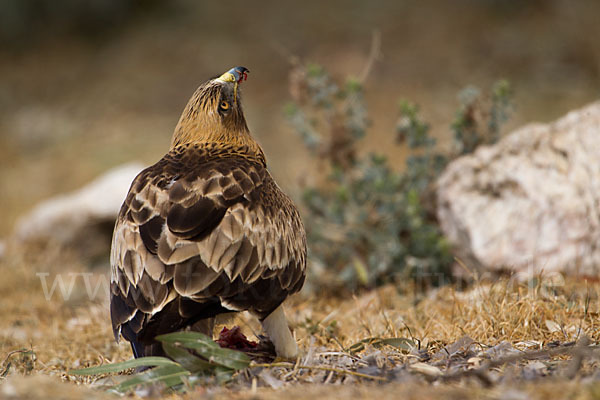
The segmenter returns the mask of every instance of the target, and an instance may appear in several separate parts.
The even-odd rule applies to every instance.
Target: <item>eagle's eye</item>
[[[219,107],[221,111],[227,111],[230,107],[230,106],[228,102],[223,100],[223,101],[220,102]]]

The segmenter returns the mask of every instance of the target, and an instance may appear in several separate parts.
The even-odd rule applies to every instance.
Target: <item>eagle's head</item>
[[[234,67],[223,74],[207,81],[195,91],[185,108],[175,129],[172,141],[172,148],[187,143],[207,143],[211,142],[227,144],[246,145],[251,147],[258,146],[250,135],[242,109],[240,87],[241,82],[247,79],[248,69],[244,67]]]

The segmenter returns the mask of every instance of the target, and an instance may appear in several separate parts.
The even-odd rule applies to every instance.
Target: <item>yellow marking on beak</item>
[[[223,74],[218,78],[215,80],[225,83],[235,83],[234,86],[234,104],[237,104],[237,93],[238,83],[237,79],[234,74],[228,71]]]
[[[236,78],[235,75],[228,71],[221,75],[217,80],[223,82],[223,83],[230,82],[236,82]]]

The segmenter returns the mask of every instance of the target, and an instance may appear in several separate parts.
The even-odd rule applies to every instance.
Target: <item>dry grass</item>
[[[404,394],[409,398],[449,397],[462,398],[498,397],[500,393],[516,392],[540,398],[562,386],[561,395],[590,397],[600,391],[591,379],[598,372],[595,357],[587,357],[573,375],[576,379],[566,380],[571,364],[569,347],[559,355],[546,354],[540,358],[500,364],[486,372],[491,382],[488,388],[482,380],[468,373],[458,380],[442,377],[476,368],[488,360],[484,352],[491,348],[516,350],[563,349],[562,345],[586,336],[598,342],[597,321],[599,284],[573,279],[565,281],[541,277],[531,286],[506,279],[495,282],[477,282],[462,290],[450,286],[421,293],[410,287],[399,289],[390,286],[344,298],[331,298],[324,295],[307,295],[292,298],[288,306],[288,312],[304,357],[299,363],[309,367],[251,368],[228,386],[197,389],[194,395],[206,392],[216,396],[273,398],[285,395],[293,399],[313,396],[390,397]],[[49,272],[48,283],[57,273],[88,272],[84,263],[68,253],[48,247],[44,249],[26,250],[10,247],[0,263],[2,303],[2,317],[0,324],[0,371],[8,373],[0,387],[0,393],[6,397],[12,394],[25,398],[42,398],[44,393],[57,392],[67,399],[87,394],[96,377],[76,378],[65,373],[71,368],[129,359],[130,351],[126,344],[115,345],[110,328],[107,303],[103,293],[95,299],[89,301],[82,277],[76,279],[72,295],[65,301],[58,291],[47,301],[37,272]],[[421,351],[385,346],[379,349],[366,345],[364,350],[351,355],[348,350],[355,343],[369,337],[387,338],[404,337],[419,343]],[[256,322],[243,317],[237,321],[249,335],[259,330]],[[379,376],[377,381],[330,370],[354,371]],[[92,286],[104,277],[104,271],[94,271]],[[96,389],[94,396],[102,399],[104,394]],[[10,353],[20,349],[30,351]]]

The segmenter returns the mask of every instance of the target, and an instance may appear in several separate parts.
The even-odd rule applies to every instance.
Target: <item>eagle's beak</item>
[[[237,89],[240,82],[247,79],[247,75],[249,71],[246,67],[237,66],[232,68],[228,71],[223,74],[218,78],[216,80],[223,83],[234,83],[234,103],[237,104]]]
[[[239,83],[242,81],[247,79],[247,73],[250,71],[246,68],[240,66],[232,68],[228,71],[221,75],[217,80],[224,83],[228,82],[232,82]]]

